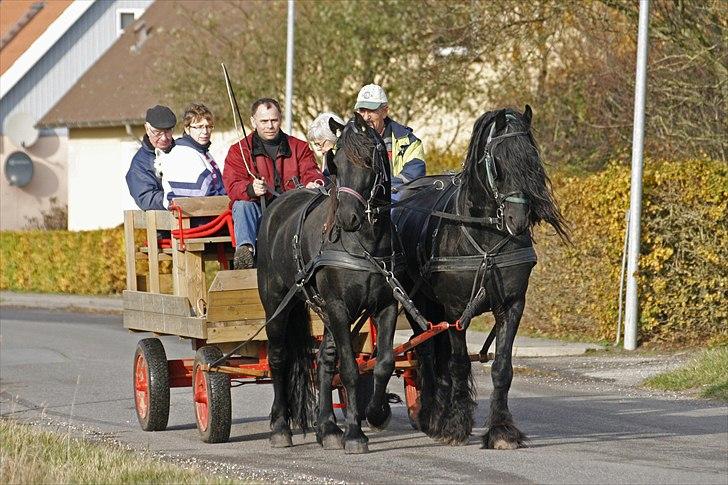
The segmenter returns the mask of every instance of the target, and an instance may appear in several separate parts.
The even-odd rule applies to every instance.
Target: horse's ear
[[[367,130],[367,124],[363,117],[357,112],[354,112],[354,118],[355,126],[358,130],[362,132],[366,132]]]
[[[502,109],[496,114],[495,121],[495,133],[499,132],[506,128],[507,124],[506,114],[506,110]]]
[[[330,175],[336,175],[337,173],[337,169],[334,161],[334,157],[333,150],[328,150],[325,155],[325,165],[328,170]]]
[[[338,138],[343,130],[344,126],[336,121],[333,117],[329,117],[329,127],[332,133]]]
[[[526,104],[523,116],[525,124],[526,124],[527,128],[530,128],[532,119],[532,110],[530,106],[531,105]]]

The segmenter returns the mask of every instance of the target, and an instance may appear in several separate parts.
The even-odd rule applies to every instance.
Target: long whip
[[[242,130],[243,137],[246,141],[246,144],[250,153],[252,154],[252,150],[247,139],[247,135],[245,131],[244,125],[237,102],[227,70],[223,62],[221,64],[224,75],[227,91],[233,114],[234,125],[238,139],[237,143],[239,147],[244,164],[248,173],[253,179],[258,180],[258,178],[251,171],[243,150],[240,139],[240,130],[238,126],[237,120],[240,119],[240,127]]]

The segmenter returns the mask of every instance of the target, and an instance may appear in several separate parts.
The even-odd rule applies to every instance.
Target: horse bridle
[[[377,211],[373,208],[377,195],[380,190],[386,195],[386,189],[384,184],[388,182],[387,172],[384,167],[384,163],[382,159],[382,155],[383,146],[378,139],[373,149],[371,170],[375,171],[375,180],[368,199],[365,199],[364,196],[357,191],[349,187],[343,186],[338,187],[336,193],[337,198],[342,193],[351,195],[364,207],[368,222],[373,225],[377,220],[375,216]]]
[[[497,221],[496,226],[498,230],[503,230],[504,226],[503,216],[505,203],[507,202],[523,204],[529,204],[529,200],[525,196],[522,191],[515,191],[504,194],[499,193],[496,183],[498,175],[495,163],[495,158],[492,153],[493,148],[503,140],[507,138],[518,136],[528,136],[528,132],[523,131],[507,133],[497,136],[493,136],[495,129],[496,123],[493,121],[486,143],[483,156],[477,163],[477,165],[484,164],[486,169],[486,175],[488,188],[493,196],[497,206],[496,213],[496,217]],[[480,176],[476,178],[480,181]],[[513,115],[505,115],[508,117]]]

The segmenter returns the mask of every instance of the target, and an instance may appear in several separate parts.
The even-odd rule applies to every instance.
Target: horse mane
[[[361,168],[372,168],[369,162],[377,143],[370,138],[369,133],[372,129],[367,127],[366,131],[360,131],[354,127],[351,123],[347,123],[341,134],[337,143],[337,150],[340,150],[349,162]],[[325,222],[325,230],[330,239],[334,226],[335,215],[338,209],[338,197],[331,197],[326,219]],[[331,182],[330,191],[336,193],[338,189],[337,178],[335,174],[329,176]]]
[[[526,136],[516,136],[496,141],[492,151],[497,166],[498,178],[502,178],[509,187],[517,187],[530,201],[530,223],[531,227],[544,222],[552,226],[563,241],[570,242],[568,225],[556,202],[551,181],[545,171],[538,146],[521,113],[515,110],[506,108],[507,124],[514,131],[526,132]],[[477,177],[478,162],[484,153],[491,124],[495,121],[498,110],[485,112],[475,123],[472,137],[464,165],[464,171],[468,177]]]
[[[338,145],[347,159],[354,164],[363,168],[372,166],[367,162],[370,158],[375,144],[368,135],[369,127],[366,131],[362,132],[357,129],[349,122],[341,134]]]

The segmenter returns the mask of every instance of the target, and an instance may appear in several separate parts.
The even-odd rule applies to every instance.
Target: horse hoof
[[[290,434],[286,433],[277,433],[271,435],[270,439],[270,443],[272,448],[284,448],[292,446],[292,438]]]
[[[381,431],[386,429],[391,419],[392,414],[391,410],[388,406],[386,409],[387,412],[382,421],[381,417],[371,414],[367,414],[367,421],[369,425],[372,429],[377,431]]]
[[[325,450],[335,450],[344,448],[343,434],[335,435],[337,434],[331,434],[323,437],[320,443]]]
[[[518,448],[518,443],[508,441],[504,439],[496,439],[492,444],[492,449],[499,450],[514,450]]]
[[[364,442],[354,441],[346,441],[344,449],[346,454],[360,454],[369,453],[368,444]]]

